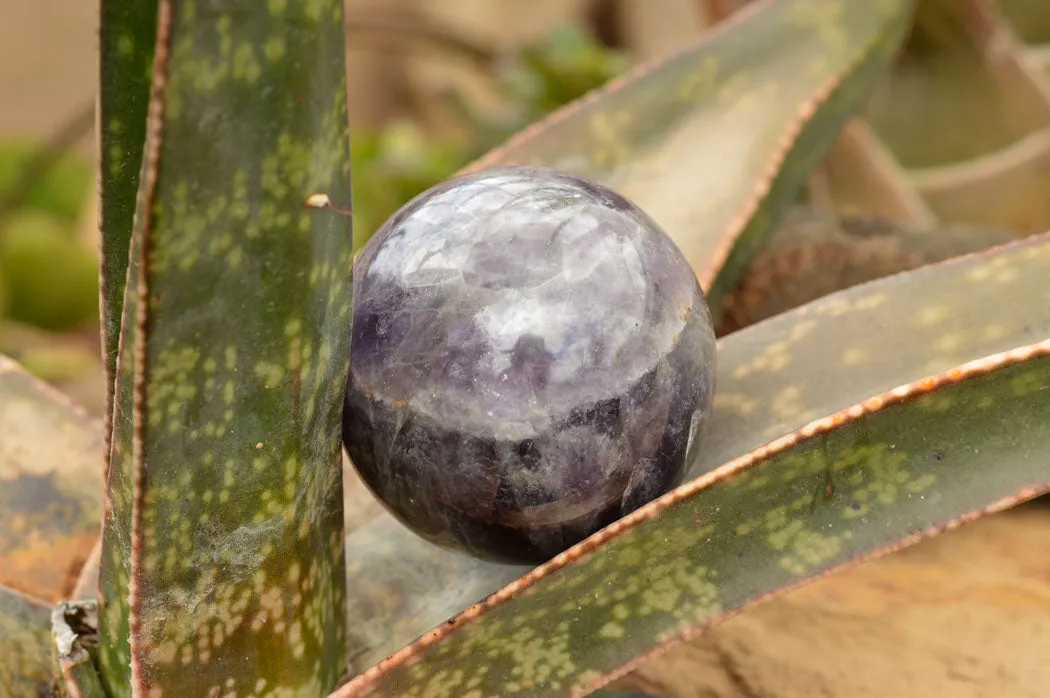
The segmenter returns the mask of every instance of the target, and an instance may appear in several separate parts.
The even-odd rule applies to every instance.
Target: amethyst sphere
[[[356,260],[350,376],[344,405],[343,438],[354,465],[367,485],[397,518],[428,541],[490,560],[521,563],[542,562],[676,485],[697,449],[714,391],[715,344],[710,314],[694,273],[675,244],[639,209],[617,193],[580,178],[547,169],[508,166],[459,177],[436,186],[407,204],[374,235]]]

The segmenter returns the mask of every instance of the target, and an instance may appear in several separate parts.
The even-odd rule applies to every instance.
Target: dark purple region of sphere
[[[350,375],[343,415],[343,440],[362,479],[395,516],[425,539],[484,558],[508,562],[542,562],[676,485],[698,446],[714,390],[715,343],[707,304],[691,268],[672,241],[639,209],[616,193],[582,179],[547,169],[515,167],[489,170],[449,180],[412,200],[376,233],[357,259]]]

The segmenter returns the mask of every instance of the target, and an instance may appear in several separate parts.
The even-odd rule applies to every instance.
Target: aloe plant
[[[909,224],[935,225],[939,211],[915,175],[858,115],[915,21],[913,1],[771,0],[754,3],[678,53],[634,71],[538,123],[467,169],[519,164],[553,167],[599,182],[630,198],[666,230],[691,263],[717,317],[732,325],[720,341],[715,405],[707,435],[685,483],[534,568],[485,562],[430,546],[382,512],[369,517],[343,507],[344,493],[361,486],[340,458],[339,421],[349,362],[352,269],[342,5],[339,1],[103,0],[101,47],[101,340],[110,391],[108,420],[100,425],[11,361],[0,361],[0,681],[16,695],[129,696],[442,696],[581,695],[599,690],[646,657],[775,594],[1050,490],[1050,301],[1043,278],[1050,262],[1050,236],[925,233],[912,226],[878,237],[778,226],[808,182],[808,210],[821,211],[821,172],[862,172],[866,178],[827,177],[833,207],[849,201]],[[854,266],[820,267],[826,259],[852,260]],[[1043,79],[1026,70],[1021,77],[1041,90]]]

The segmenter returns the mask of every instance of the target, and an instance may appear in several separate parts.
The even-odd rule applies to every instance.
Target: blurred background
[[[656,58],[693,41],[748,0],[500,0],[346,0],[356,241],[359,245],[408,199],[447,177],[518,130],[643,61]],[[826,226],[922,229],[951,224],[979,228],[983,245],[1050,228],[1050,3],[1043,0],[922,0],[913,32],[894,67],[840,139],[800,200],[800,211],[783,225],[793,227],[788,242],[796,246],[807,236],[828,237]],[[97,17],[95,1],[0,2],[0,256],[0,351],[16,358],[97,414],[102,404],[97,344],[96,216],[93,171]],[[782,277],[778,303],[745,292],[729,300],[723,333],[781,310],[781,304],[810,300]],[[868,272],[842,270],[821,292],[921,262],[913,253],[885,250]]]
[[[440,3],[411,0],[349,0],[347,24],[356,238],[359,245],[406,200],[443,179],[520,128],[625,70],[632,62],[695,38],[703,25],[695,3],[663,0],[645,4],[659,10],[639,13],[642,4],[572,0],[462,0]],[[97,79],[97,3],[76,0],[0,1],[0,188],[0,351],[16,358],[30,370],[59,386],[96,416],[100,414],[104,396],[97,354],[96,204],[94,189],[94,104]]]
[[[747,287],[727,302],[723,333],[828,291],[939,258],[1050,229],[1050,0],[922,0],[911,35],[890,71],[829,153],[755,267],[776,270],[775,298]],[[808,696],[1044,696],[1050,673],[1045,657],[1050,630],[1050,560],[1028,552],[1050,550],[1045,513],[1024,509],[814,585],[743,616],[639,670],[623,685],[676,695],[743,698]],[[639,64],[690,43],[747,2],[736,0],[346,0],[356,243],[360,244],[408,199],[447,177],[521,128]],[[11,356],[100,417],[104,392],[99,358],[94,163],[97,3],[80,0],[0,0],[0,352]],[[789,253],[820,242],[827,284],[795,288]],[[932,231],[952,233],[934,237],[936,250],[909,236]]]

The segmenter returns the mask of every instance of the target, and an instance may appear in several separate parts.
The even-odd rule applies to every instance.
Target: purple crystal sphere
[[[711,318],[696,277],[676,245],[636,206],[611,190],[555,170],[509,166],[461,176],[436,186],[409,202],[374,235],[356,260],[350,372],[343,413],[343,441],[364,482],[399,520],[428,541],[490,560],[519,563],[543,562],[676,485],[697,448],[712,404],[716,353]]]

